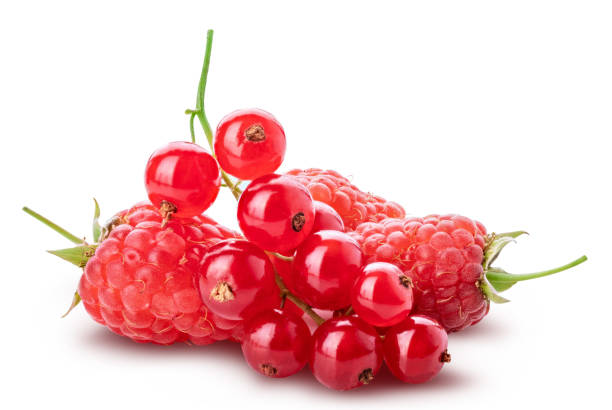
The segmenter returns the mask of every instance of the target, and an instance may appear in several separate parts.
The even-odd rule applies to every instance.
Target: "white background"
[[[3,2],[0,11],[1,263],[1,408],[85,409],[132,408],[335,408],[428,408],[607,407],[610,376],[610,251],[612,95],[612,9],[607,1],[538,1],[318,2],[302,2],[33,2]],[[267,380],[247,368],[237,344],[221,343],[208,347],[139,345],[114,335],[90,320],[80,306],[67,319],[60,319],[78,282],[79,270],[43,252],[70,244],[20,211],[26,203],[79,235],[89,235],[93,196],[100,201],[104,218],[144,198],[143,169],[150,152],[169,141],[188,139],[188,119],[183,109],[193,108],[207,27],[216,29],[206,106],[212,124],[236,108],[258,106],[275,114],[285,127],[289,148],[282,170],[297,167],[330,167],[350,176],[359,187],[402,203],[409,213],[457,212],[479,219],[492,231],[527,230],[532,234],[507,248],[498,263],[511,272],[525,272],[557,266],[586,253],[591,260],[573,271],[519,285],[507,292],[511,304],[496,306],[480,325],[449,337],[453,362],[432,382],[419,386],[401,385],[384,372],[374,385],[348,393],[331,392],[318,385],[307,371],[285,380]],[[224,223],[235,227],[233,198],[225,191],[209,213]]]

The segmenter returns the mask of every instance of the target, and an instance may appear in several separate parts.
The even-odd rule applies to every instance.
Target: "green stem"
[[[196,143],[195,133],[194,126],[194,120],[196,116],[196,114],[197,113],[193,112],[190,115],[189,126],[192,143]]]
[[[221,169],[220,168],[222,178],[224,181],[226,185],[230,190],[236,200],[239,200],[241,193],[242,195],[242,190],[239,188],[237,184],[235,186],[232,182],[231,179],[227,173]]]
[[[66,230],[58,225],[27,207],[23,207],[22,210],[44,224],[66,238],[76,244],[82,245],[84,243],[84,239],[76,236]]]
[[[312,308],[289,291],[279,274],[275,271],[275,277],[276,283],[284,297],[288,299],[310,316],[319,326],[326,321],[316,313]]]
[[[204,99],[211,54],[213,37],[213,30],[208,30],[207,35],[206,47],[204,61],[198,87],[196,103],[196,114],[201,124],[209,144],[212,150],[213,144],[213,134],[209,123],[205,113],[204,104]]]
[[[493,269],[486,272],[486,275],[489,280],[499,282],[512,282],[523,281],[543,277],[567,270],[584,262],[587,260],[587,256],[583,256],[567,264],[553,269],[537,272],[525,274],[513,274],[497,271]]]
[[[208,30],[204,60],[198,87],[196,102],[196,109],[191,114],[190,130],[192,133],[192,141],[196,142],[193,130],[193,115],[195,114],[199,120],[207,140],[212,154],[214,155],[213,133],[206,115],[204,101],[212,47],[213,35],[213,30]],[[221,169],[221,175],[223,180],[235,198],[238,200],[242,192],[232,181],[228,174]]]
[[[290,256],[286,256],[276,252],[271,252],[272,255],[281,260],[288,262],[292,262],[294,258]]]

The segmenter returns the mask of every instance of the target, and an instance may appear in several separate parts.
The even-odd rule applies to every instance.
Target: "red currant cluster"
[[[150,200],[159,209],[166,220],[198,216],[212,204],[220,190],[222,175],[236,193],[239,189],[230,177],[252,181],[239,196],[237,217],[245,239],[226,239],[212,246],[202,259],[195,280],[203,304],[216,318],[234,331],[234,338],[241,339],[244,356],[251,367],[268,377],[285,377],[300,371],[308,361],[316,378],[330,388],[345,390],[369,383],[378,372],[384,359],[393,374],[405,382],[416,383],[427,381],[449,360],[446,331],[434,320],[423,315],[409,316],[413,305],[412,281],[397,266],[383,262],[367,263],[359,243],[345,232],[342,218],[332,207],[313,199],[309,191],[292,176],[273,174],[283,161],[286,143],[283,128],[271,114],[261,110],[239,110],[225,117],[217,128],[213,146],[216,159],[202,147],[190,142],[173,142],[155,152],[147,163],[145,183]]]
[[[244,358],[253,369],[267,377],[290,377],[308,364],[317,380],[331,389],[348,390],[372,382],[384,362],[393,374],[405,383],[421,383],[433,378],[450,359],[447,334],[477,323],[489,310],[489,301],[507,301],[497,294],[521,281],[556,273],[585,261],[586,256],[557,269],[518,276],[490,266],[504,246],[524,231],[488,235],[482,224],[457,215],[433,215],[423,218],[406,218],[400,205],[362,192],[337,173],[319,170],[293,171],[283,175],[275,173],[285,158],[286,140],[282,125],[268,112],[257,109],[235,111],[221,120],[214,135],[204,112],[204,94],[213,37],[209,30],[206,54],[195,109],[189,111],[192,142],[172,142],[154,152],[146,165],[145,184],[150,203],[140,204],[115,215],[103,229],[98,223],[99,209],[96,202],[93,244],[89,244],[27,208],[23,209],[79,246],[51,252],[84,269],[71,309],[82,300],[90,316],[114,332],[137,341],[167,344],[182,341],[203,346],[226,338],[241,343]],[[213,203],[223,185],[238,199],[237,216],[242,235],[223,227],[203,214]],[[194,120],[200,121],[211,152],[195,143]]]

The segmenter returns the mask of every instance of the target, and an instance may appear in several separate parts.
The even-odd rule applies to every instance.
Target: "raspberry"
[[[207,216],[199,216],[185,219],[173,218],[162,228],[162,215],[152,204],[141,203],[126,211],[121,212],[113,218],[114,226],[97,248],[94,255],[88,261],[80,281],[78,292],[85,307],[94,320],[120,335],[126,336],[136,341],[169,344],[179,341],[188,341],[195,344],[210,344],[219,338],[217,333],[226,333],[225,338],[229,337],[229,331],[217,329],[213,316],[204,307],[194,284],[194,278],[201,259],[210,247],[223,239],[239,237],[236,233],[218,224]]]
[[[508,302],[498,293],[521,281],[539,277],[565,270],[586,260],[584,256],[562,267],[532,274],[514,275],[490,266],[504,246],[525,232],[519,231],[502,234],[489,234],[481,223],[459,215],[432,215],[421,218],[386,219],[377,223],[367,222],[360,225],[350,235],[360,243],[368,263],[377,261],[394,263],[411,279],[414,286],[415,305],[413,312],[429,316],[439,321],[447,331],[458,331],[477,323],[488,313],[491,300],[495,302]]]
[[[400,205],[369,193],[362,192],[347,179],[335,171],[312,168],[304,170],[295,169],[286,173],[293,176],[310,191],[313,199],[328,204],[336,210],[343,220],[346,230],[353,230],[362,222],[378,222],[387,218],[401,218],[405,217],[405,211]]]

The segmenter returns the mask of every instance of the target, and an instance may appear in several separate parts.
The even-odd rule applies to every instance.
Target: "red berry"
[[[478,322],[488,313],[489,301],[480,289],[479,284],[483,274],[482,262],[486,239],[486,230],[481,224],[459,215],[433,215],[422,218],[388,219],[378,223],[365,223],[359,226],[353,235],[360,243],[369,263],[377,261],[394,263],[413,281],[415,301],[413,312],[429,316],[439,321],[447,331],[457,331]]]
[[[326,203],[336,210],[343,220],[346,229],[354,230],[360,223],[371,221],[376,222],[386,218],[401,218],[405,217],[405,211],[399,204],[391,202],[370,193],[362,192],[346,178],[333,170],[314,169],[288,171],[287,175],[292,175],[297,181],[308,189],[314,199]]]
[[[444,328],[436,321],[426,316],[418,315],[413,315],[390,329],[386,334],[384,342],[384,354],[385,362],[395,377],[407,383],[422,383],[428,381],[440,371],[444,363],[450,362],[450,355],[447,351],[448,339]]]
[[[272,114],[259,109],[245,109],[232,112],[221,120],[217,128],[214,145],[215,153],[222,168],[231,175],[244,180],[252,180],[264,175],[272,173],[277,170],[283,161],[286,145],[285,135],[282,127]]]
[[[371,382],[378,372],[382,363],[382,343],[378,334],[371,326],[354,316],[348,317],[344,316],[331,319],[322,324],[315,332],[313,336],[313,349],[310,360],[310,367],[317,380],[327,387],[338,390],[348,390]]]
[[[202,261],[198,276],[198,283],[200,294],[205,305],[216,315],[229,320],[240,320],[245,319],[263,310],[272,308],[280,303],[279,292],[275,282],[273,267],[266,254],[259,248],[249,241],[236,239],[231,239],[212,246]]]
[[[307,237],[311,230],[314,222],[314,206],[312,198],[306,189],[290,177],[273,174],[269,174],[252,181],[242,194],[238,204],[238,218],[239,224],[246,238],[266,250],[281,253],[294,249]]]
[[[397,266],[388,263],[379,262],[366,265],[354,285],[351,294],[351,303],[356,313],[365,321],[373,326],[380,327],[386,327],[394,325],[406,318],[412,309],[413,299],[412,282]]]
[[[266,376],[278,378],[286,377],[296,373],[303,368],[308,360],[311,348],[311,337],[309,329],[302,319],[290,312],[275,309],[262,312],[246,322],[242,344],[242,350],[247,363],[256,371]]]
[[[294,258],[292,275],[290,283],[297,295],[310,305],[316,308],[334,310],[346,307],[350,304],[350,293],[354,282],[359,274],[364,262],[364,256],[357,242],[345,233],[334,231],[319,231],[308,237],[304,243],[298,247]]]
[[[85,308],[94,320],[116,333],[140,342],[152,342],[160,344],[170,344],[177,341],[189,341],[195,344],[208,344],[214,341],[213,336],[216,332],[216,324],[202,303],[194,283],[195,272],[203,255],[217,242],[239,235],[203,216],[186,219],[170,220],[165,227],[161,227],[162,217],[158,209],[150,204],[138,204],[129,210],[121,212],[112,219],[114,223],[108,237],[103,239],[87,263],[79,284],[79,294]]]
[[[323,230],[335,230],[344,232],[344,224],[341,217],[339,215],[332,207],[322,202],[318,201],[314,201],[315,213],[315,218],[311,233],[314,233]]]
[[[145,172],[145,185],[149,198],[154,205],[165,212],[181,218],[200,215],[213,203],[217,196],[220,188],[221,175],[216,160],[201,147],[193,143],[187,142],[172,142],[154,152],[148,161]]]

